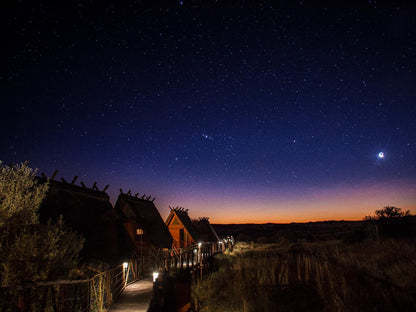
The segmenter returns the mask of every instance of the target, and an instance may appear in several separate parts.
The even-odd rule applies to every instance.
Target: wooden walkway
[[[120,296],[111,307],[108,312],[146,312],[149,307],[153,292],[153,281],[151,276],[146,278],[138,281],[131,284],[126,287]]]
[[[148,312],[153,295],[152,309],[158,311],[163,309],[163,305],[167,302],[180,307],[187,307],[190,302],[191,291],[190,284],[193,275],[195,277],[199,274],[202,278],[202,272],[207,269],[212,265],[212,258],[215,254],[224,252],[228,248],[232,247],[232,242],[224,242],[215,243],[200,243],[178,250],[170,250],[166,252],[159,264],[159,269],[162,274],[162,279],[158,281],[156,294],[153,293],[153,278],[149,277],[138,281],[128,285],[108,311],[111,312]],[[184,278],[183,273],[189,273],[189,281],[181,282],[180,278]],[[175,298],[170,302],[171,297]]]

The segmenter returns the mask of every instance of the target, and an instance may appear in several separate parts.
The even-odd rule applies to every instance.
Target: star
[[[203,133],[202,132],[202,137],[207,140],[213,141],[213,137],[207,134]]]
[[[415,94],[411,82],[416,79],[416,63],[411,16],[416,15],[416,8],[396,6],[394,10],[371,10],[377,0],[366,0],[356,9],[294,10],[290,7],[265,5],[268,1],[255,1],[249,5],[223,5],[223,1],[208,1],[202,7],[198,1],[178,0],[171,5],[158,8],[143,1],[133,6],[119,4],[111,9],[111,18],[103,20],[100,14],[88,14],[102,9],[83,2],[80,11],[65,3],[59,4],[59,24],[53,23],[45,31],[42,21],[55,18],[57,7],[51,4],[19,6],[19,17],[13,5],[7,6],[7,31],[11,38],[0,76],[5,87],[0,93],[2,105],[0,143],[0,160],[9,164],[27,161],[40,171],[51,172],[56,168],[63,177],[86,172],[93,182],[105,172],[110,183],[109,195],[114,202],[121,188],[150,188],[161,200],[161,214],[168,212],[167,203],[177,202],[178,194],[187,194],[195,217],[203,210],[219,222],[242,222],[234,207],[248,207],[242,214],[247,222],[298,221],[307,218],[350,218],[351,210],[341,211],[340,205],[328,215],[322,207],[332,207],[334,198],[349,198],[358,182],[361,190],[375,187],[368,177],[384,181],[377,192],[390,191],[383,199],[369,193],[368,202],[375,210],[395,196],[397,181],[414,201],[408,204],[416,207],[413,191],[416,184],[416,149]],[[304,206],[306,199],[321,190],[329,196],[326,202],[307,200],[311,214],[288,211],[283,220],[279,210]],[[383,21],[405,17],[396,33],[387,32]],[[353,218],[363,218],[361,203],[356,202]],[[25,92],[18,92],[28,81],[32,82]],[[221,203],[208,208],[209,199]],[[114,24],[124,26],[114,32]]]

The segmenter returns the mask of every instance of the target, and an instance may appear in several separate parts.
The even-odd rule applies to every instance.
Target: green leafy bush
[[[40,281],[73,278],[76,274],[79,253],[83,246],[84,239],[66,227],[62,218],[55,224],[51,223],[41,224],[38,217],[38,209],[46,195],[48,188],[48,184],[37,184],[35,177],[35,173],[26,163],[14,166],[4,166],[0,161],[0,277],[1,287],[7,288],[8,292],[15,293],[23,285]]]

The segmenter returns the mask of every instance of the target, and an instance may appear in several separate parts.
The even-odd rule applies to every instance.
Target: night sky
[[[388,6],[372,1],[363,1],[357,7],[308,5],[308,1],[292,1],[292,5],[273,5],[268,2],[183,1],[157,7],[140,1],[130,4],[98,4],[91,1],[39,1],[35,4],[13,0],[3,9],[0,79],[0,158],[6,164],[29,161],[30,166],[50,176],[56,168],[59,176],[71,181],[76,174],[89,187],[96,181],[100,189],[110,183],[108,193],[114,203],[120,188],[156,197],[155,203],[164,219],[169,212],[168,205],[188,208],[191,217],[208,216],[212,223],[281,222],[360,219],[387,205],[393,205],[416,212],[416,6],[392,1]]]

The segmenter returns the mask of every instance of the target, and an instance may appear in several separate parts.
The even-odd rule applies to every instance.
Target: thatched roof
[[[176,215],[179,220],[184,226],[194,241],[196,242],[201,240],[198,232],[194,224],[191,220],[186,209],[180,208],[179,207],[175,208],[170,207],[171,209],[170,213],[165,222],[168,226]]]
[[[212,226],[211,225],[208,218],[207,217],[203,217],[195,220],[193,220],[193,222],[198,232],[201,241],[208,242],[217,242],[220,240],[216,232]]]
[[[94,189],[79,186],[69,183],[51,180],[49,190],[46,197],[39,210],[41,220],[46,221],[49,219],[56,220],[62,215],[65,223],[73,230],[81,234],[86,240],[83,250],[81,252],[81,257],[87,260],[96,260],[111,264],[118,264],[122,261],[129,258],[135,247],[123,226],[122,222],[117,217],[109,200],[108,194],[103,191],[99,191],[94,184]],[[41,183],[47,182],[45,178],[38,178]]]
[[[140,198],[126,194],[120,194],[114,208],[117,214],[126,221],[135,221],[144,231],[144,233],[155,247],[160,248],[171,248],[173,240],[168,229],[165,224],[153,202],[148,199]]]

